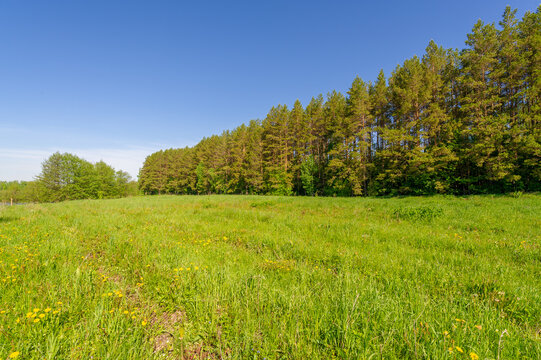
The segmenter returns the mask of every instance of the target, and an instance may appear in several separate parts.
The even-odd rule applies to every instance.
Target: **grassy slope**
[[[321,358],[432,358],[467,359],[472,351],[481,358],[524,359],[541,358],[541,196],[525,195],[518,199],[507,197],[361,199],[230,196],[192,197],[147,197],[101,201],[77,201],[58,204],[15,206],[0,211],[0,360],[17,350],[21,358],[127,359],[174,358],[312,359]],[[442,213],[434,219],[408,216],[408,209],[420,209],[427,215]]]

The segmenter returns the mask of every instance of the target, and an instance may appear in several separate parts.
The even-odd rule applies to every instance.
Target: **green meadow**
[[[34,204],[0,208],[0,359],[303,359],[540,359],[541,351],[541,195],[504,196],[373,198],[340,198],[245,196],[166,196],[138,197],[115,200],[87,200],[48,204]]]

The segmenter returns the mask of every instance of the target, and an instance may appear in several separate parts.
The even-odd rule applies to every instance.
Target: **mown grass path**
[[[0,358],[37,359],[230,359],[478,359],[541,359],[541,195],[524,195],[519,198],[505,197],[360,199],[235,196],[163,196],[7,207],[0,209]]]

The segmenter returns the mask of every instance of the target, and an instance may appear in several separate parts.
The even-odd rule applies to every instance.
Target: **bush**
[[[417,207],[413,207],[401,208],[394,210],[393,214],[397,219],[408,220],[413,220],[430,221],[435,218],[439,217],[443,214],[443,210],[440,208],[428,206],[419,206]]]

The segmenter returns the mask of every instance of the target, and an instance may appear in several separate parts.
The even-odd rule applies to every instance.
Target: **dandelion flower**
[[[143,320],[141,323],[142,326],[145,326],[147,323],[147,321]]]
[[[39,315],[39,318],[44,318],[45,317],[45,313],[44,315],[43,313]]]
[[[479,357],[476,353],[472,352],[470,352],[470,356],[471,360],[478,360],[479,358]]]
[[[35,313],[39,312],[41,310],[38,308],[34,308],[33,311]]]
[[[47,313],[51,311],[53,309],[49,308],[47,308],[43,310],[45,311],[43,312]]]
[[[39,318],[35,318],[37,319],[33,319],[35,320],[32,322],[37,323],[41,320]]]
[[[20,354],[21,353],[17,351],[15,352],[10,353],[9,357],[10,359],[14,359],[18,357]]]
[[[475,325],[475,327],[479,330],[483,329],[482,328],[482,326],[480,325]]]
[[[457,346],[455,346],[455,348],[458,352],[463,353],[463,349]]]

